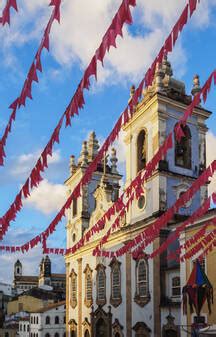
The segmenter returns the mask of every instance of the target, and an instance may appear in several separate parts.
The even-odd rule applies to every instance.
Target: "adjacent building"
[[[50,305],[45,308],[35,311],[30,314],[30,331],[28,336],[21,335],[21,337],[66,337],[66,308],[65,301],[61,302]],[[19,334],[20,336],[20,331]]]
[[[8,315],[12,315],[16,313],[23,312],[30,312],[38,310],[56,302],[57,302],[61,301],[65,299],[65,292],[56,292],[54,291],[41,288],[33,288],[13,298],[8,304]]]
[[[18,259],[16,262],[14,266],[14,279],[13,284],[15,291],[19,294],[23,292],[31,289],[35,287],[46,285],[53,287],[54,290],[60,290],[65,291],[66,278],[65,274],[62,274],[52,273],[52,268],[51,261],[49,257],[50,256],[46,256],[44,257],[43,257],[40,263],[39,270],[39,276],[23,275],[23,268],[22,264]]]
[[[207,197],[207,185],[205,185],[175,216],[154,242],[135,259],[129,254],[110,261],[104,258],[92,256],[92,251],[106,231],[108,224],[102,232],[96,235],[77,252],[66,256],[66,311],[67,337],[112,337],[141,337],[180,336],[182,332],[182,323],[185,319],[181,312],[181,289],[188,275],[182,281],[179,263],[166,260],[167,252],[153,260],[147,258],[150,253],[158,247],[176,227],[196,210]],[[103,249],[115,250],[133,238],[167,210],[203,171],[206,166],[206,121],[212,113],[197,105],[183,130],[185,135],[179,144],[173,135],[174,146],[160,163],[152,176],[144,185],[145,195],[133,203],[122,222],[120,229],[111,235]],[[145,168],[147,162],[152,158],[184,112],[191,100],[191,96],[187,95],[184,83],[173,78],[171,65],[165,57],[161,66],[157,67],[153,85],[145,90],[143,99],[135,108],[134,116],[124,127],[126,151],[126,180],[125,187],[134,179],[139,171]],[[67,248],[72,247],[100,218],[118,197],[121,179],[117,169],[117,154],[113,148],[109,163],[106,157],[103,163],[97,167],[89,184],[82,189],[81,196],[72,203],[67,222]],[[97,155],[98,142],[94,131],[87,141],[83,142],[81,153],[77,163],[73,155],[70,160],[70,175],[65,183],[70,193],[82,177],[88,166]],[[200,90],[199,79],[196,75],[194,79],[193,95]],[[169,249],[178,249],[179,242],[175,242]],[[210,272],[209,277],[215,287],[215,277]],[[207,214],[206,219],[216,215],[214,211]],[[206,220],[201,218],[200,225]],[[133,87],[130,94],[133,95]]]

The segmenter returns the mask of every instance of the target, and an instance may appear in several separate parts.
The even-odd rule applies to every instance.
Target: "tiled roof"
[[[36,311],[30,313],[33,313],[31,314],[36,313],[42,313],[46,312],[50,310],[66,304],[66,303],[65,301],[61,301],[61,302],[54,303],[47,306]]]

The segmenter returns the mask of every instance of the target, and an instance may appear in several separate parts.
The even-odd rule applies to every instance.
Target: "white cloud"
[[[28,175],[39,157],[41,153],[41,150],[39,150],[32,153],[23,154],[16,158],[12,167],[10,170],[10,172],[12,176],[22,178],[24,174],[25,175]],[[50,165],[59,163],[61,160],[60,150],[56,150],[58,151],[54,151],[52,157],[48,156],[48,164]]]
[[[206,141],[206,149],[207,165],[208,165],[214,160],[216,160],[215,150],[216,146],[216,134],[215,136],[212,132],[208,132],[207,134]],[[216,176],[215,174],[208,188],[210,194],[214,192],[216,192]]]
[[[64,185],[60,184],[54,184],[45,179],[45,180],[42,181],[38,187],[33,189],[31,195],[28,199],[25,200],[25,204],[30,207],[40,211],[41,212],[46,215],[59,211],[59,210],[62,206],[66,200],[66,188]]]
[[[124,39],[118,38],[118,49],[112,48],[106,58],[106,65],[105,69],[100,69],[99,74],[99,85],[118,83],[124,83],[121,79],[133,81],[141,79],[146,69],[151,63],[159,48],[167,34],[179,15],[187,0],[172,1],[174,0],[167,0],[165,7],[163,2],[159,0],[145,1],[141,0],[137,0],[137,8],[133,11],[136,30],[136,35],[132,34],[127,28],[124,28]],[[85,67],[88,63],[98,45],[121,1],[111,0],[102,1],[100,0],[94,0],[87,2],[84,0],[76,0],[72,1],[64,1],[62,5],[61,25],[55,23],[52,29],[51,36],[51,52],[62,67],[66,68],[76,62],[80,63],[81,67]],[[11,48],[15,45],[22,45],[29,41],[40,39],[42,35],[42,31],[45,26],[51,10],[48,6],[49,0],[32,1],[24,0],[23,3],[19,4],[20,12],[12,15],[11,25],[10,30],[4,27],[0,32],[0,37],[2,41],[2,50],[5,50],[5,61],[9,57],[11,63],[7,64],[10,68],[16,61]],[[207,0],[199,5],[199,9],[194,15],[190,28],[194,25],[198,28],[205,27],[211,23],[210,17],[212,9],[216,4],[216,0]],[[178,70],[178,77],[184,74],[187,60],[185,51],[182,47],[180,42],[174,53],[174,68]],[[143,33],[144,29],[148,30]]]

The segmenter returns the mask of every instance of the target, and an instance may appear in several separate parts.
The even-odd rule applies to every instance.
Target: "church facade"
[[[147,255],[157,248],[166,239],[170,232],[198,208],[207,196],[207,186],[204,186],[175,216],[172,222],[168,223],[166,229],[162,230],[159,237],[139,256],[135,259],[129,254],[110,261],[102,257],[92,257],[92,251],[106,232],[106,228],[92,239],[74,254],[65,256],[66,266],[66,320],[67,337],[150,337],[170,336],[177,337],[181,335],[181,324],[182,320],[181,305],[181,282],[180,267],[177,262],[167,262],[166,253],[151,260],[147,259]],[[164,160],[160,162],[152,177],[144,185],[145,194],[137,201],[133,202],[123,221],[119,230],[113,233],[103,248],[111,250],[116,250],[133,238],[167,210],[182,193],[186,191],[194,180],[201,174],[206,165],[206,120],[211,116],[210,112],[199,106],[195,109],[184,130],[185,136],[180,143],[173,139],[174,145]],[[186,94],[185,85],[172,77],[172,69],[168,60],[164,58],[162,66],[157,68],[152,86],[145,90],[144,97],[135,109],[133,117],[124,127],[126,154],[126,187],[153,156],[180,118],[187,106],[191,101],[191,96]],[[111,149],[110,162],[106,157],[103,164],[99,165],[90,183],[83,188],[81,196],[73,203],[68,213],[67,230],[67,248],[72,247],[83,235],[87,229],[94,225],[118,197],[122,178],[117,169],[117,155],[115,149]],[[94,131],[89,137],[88,141],[83,142],[81,153],[77,163],[73,155],[70,160],[70,176],[65,183],[69,192],[76,186],[89,164],[97,154],[98,144]],[[198,76],[194,77],[193,95],[200,90]],[[178,247],[177,241],[172,250]],[[211,216],[215,216],[215,212],[211,212]],[[130,94],[133,95],[133,87]]]
[[[13,286],[16,293],[19,294],[23,292],[39,286],[47,285],[53,287],[54,290],[60,290],[65,291],[66,285],[66,279],[65,274],[56,274],[52,273],[51,268],[51,261],[48,255],[42,258],[42,259],[39,266],[39,276],[23,275],[23,268],[22,264],[18,259],[14,265],[14,277]]]

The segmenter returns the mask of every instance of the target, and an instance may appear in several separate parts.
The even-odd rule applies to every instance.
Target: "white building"
[[[58,302],[30,314],[30,327],[29,336],[22,335],[22,337],[65,337],[66,333],[65,334],[66,328],[66,320],[65,316],[66,312],[66,307],[65,302]]]
[[[29,337],[30,335],[30,318],[28,314],[28,317],[24,317],[19,320],[19,332],[18,330],[19,337]]]
[[[166,258],[167,252],[151,260],[147,258],[150,253],[159,247],[173,229],[198,208],[207,196],[207,186],[203,186],[200,191],[196,193],[192,200],[179,210],[153,243],[135,259],[129,253],[117,259],[110,260],[99,257],[93,257],[92,252],[111,224],[106,224],[105,229],[91,238],[83,247],[73,254],[67,254],[66,259],[66,271],[67,337],[163,337],[167,336],[178,337],[181,332],[181,294],[180,267],[178,263],[170,263]],[[144,185],[145,194],[138,201],[134,201],[119,229],[111,235],[107,243],[103,245],[103,249],[114,251],[133,238],[151,224],[168,209],[202,172],[206,165],[205,139],[207,130],[206,121],[212,113],[197,105],[184,130],[185,135],[179,144],[173,135],[173,148],[169,150],[167,156],[159,164],[153,175]],[[144,97],[135,109],[133,117],[123,128],[125,134],[126,158],[126,187],[130,183],[152,158],[185,111],[192,98],[186,92],[184,83],[173,78],[171,65],[165,57],[160,68],[156,71],[153,85],[145,90]],[[118,172],[116,164],[117,160],[115,151],[112,151],[110,163],[99,164],[90,183],[82,189],[81,196],[73,202],[68,213],[67,230],[67,248],[73,247],[83,236],[103,215],[118,197],[121,177]],[[72,155],[70,162],[70,175],[65,183],[69,192],[73,190],[97,154],[98,144],[95,134],[91,133],[88,141],[83,142],[81,153],[77,163]],[[192,94],[200,90],[199,83],[196,77]],[[178,242],[168,248],[174,251],[178,246]]]

